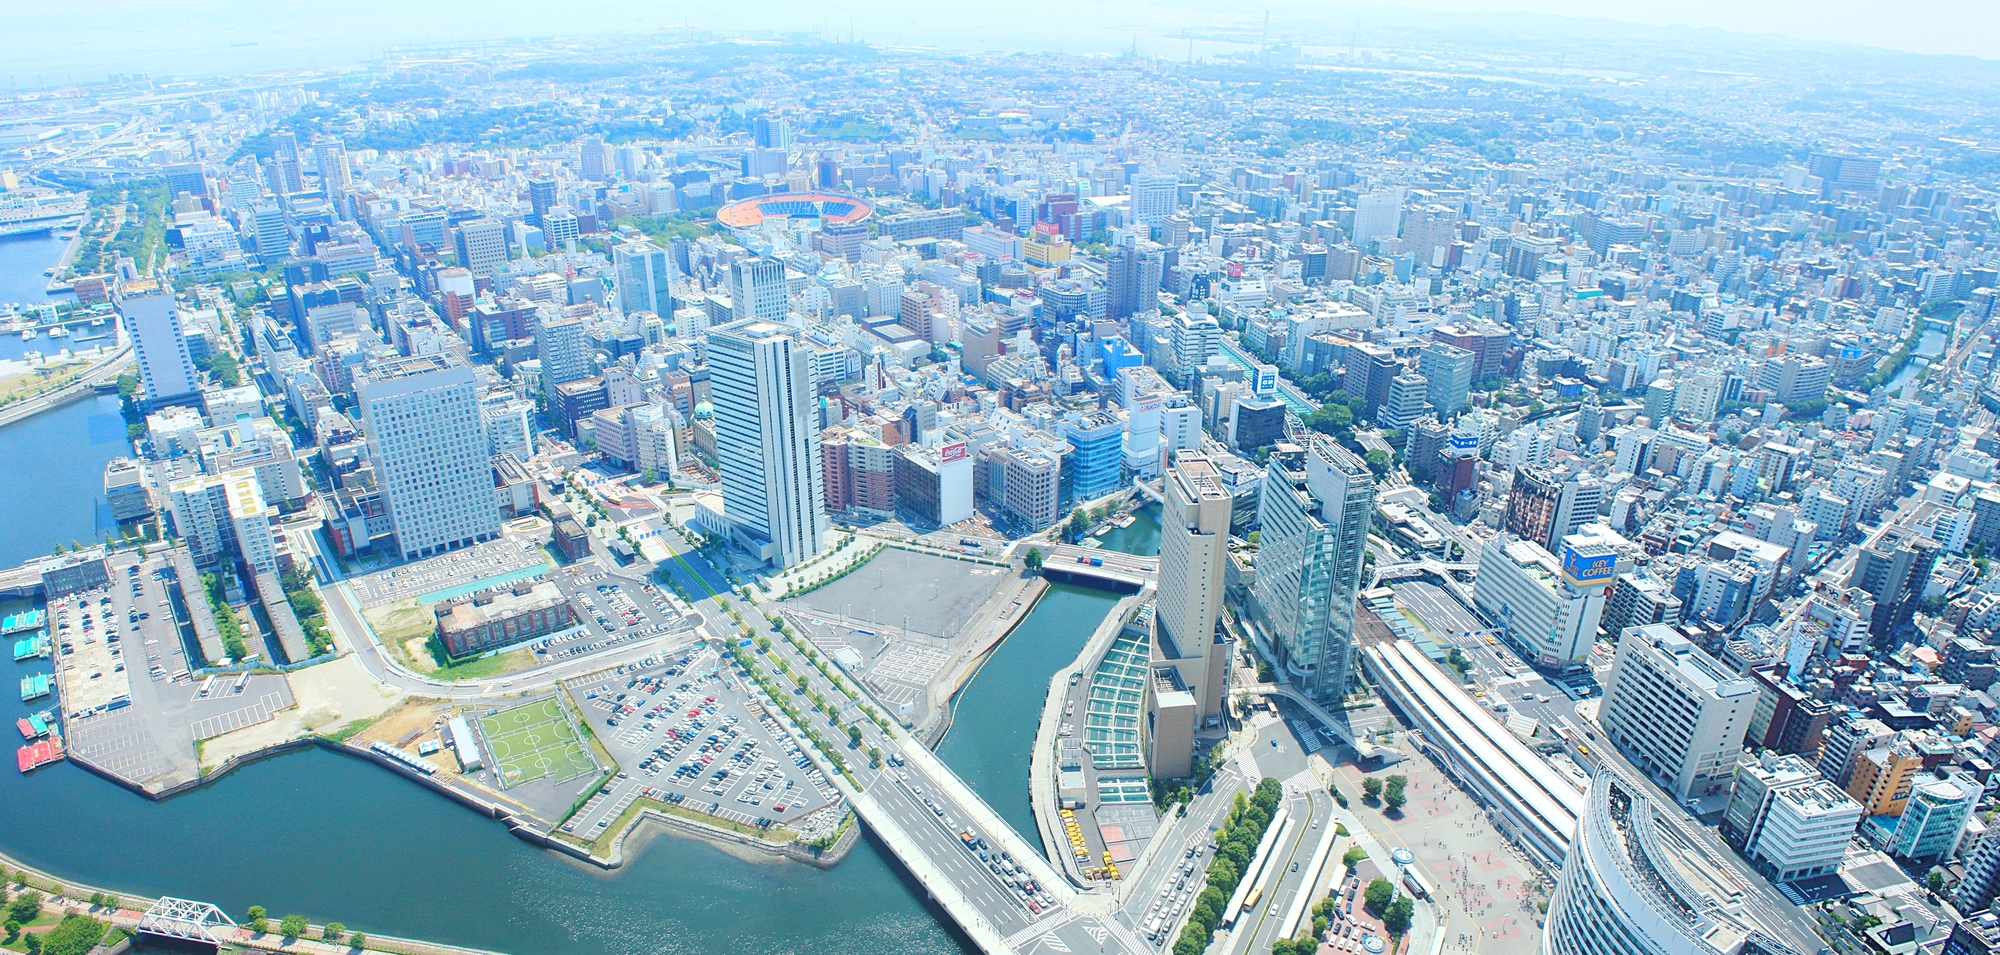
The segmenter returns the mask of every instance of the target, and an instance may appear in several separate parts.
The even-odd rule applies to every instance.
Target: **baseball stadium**
[[[866,201],[854,196],[823,192],[769,194],[729,203],[718,210],[717,219],[723,226],[733,229],[755,229],[767,220],[781,217],[819,219],[823,225],[849,224],[861,222],[872,214],[873,206]]]

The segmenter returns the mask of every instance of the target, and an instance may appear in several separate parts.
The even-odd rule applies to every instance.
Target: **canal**
[[[24,776],[0,772],[0,800],[13,824],[0,828],[0,851],[56,874],[132,892],[181,895],[215,902],[238,916],[253,904],[372,931],[517,953],[812,953],[852,950],[858,938],[883,955],[929,955],[972,951],[929,908],[899,864],[866,839],[843,864],[827,872],[795,863],[741,859],[698,841],[657,834],[621,870],[607,873],[524,843],[496,823],[375,766],[334,753],[311,749],[250,764],[201,789],[159,803],[142,798],[66,762]],[[1051,591],[959,695],[954,725],[939,755],[1033,844],[1041,844],[1029,808],[1026,780],[1037,715],[1049,677],[1071,661],[1117,597],[1062,585]],[[9,688],[25,673],[49,670],[47,662],[0,664]],[[9,693],[0,696],[0,715],[6,725],[30,710]]]
[[[1159,553],[1161,524],[1160,517],[1162,509],[1159,504],[1148,504],[1135,510],[1133,514],[1134,522],[1129,526],[1112,528],[1100,539],[1102,548],[1139,556],[1157,557]]]

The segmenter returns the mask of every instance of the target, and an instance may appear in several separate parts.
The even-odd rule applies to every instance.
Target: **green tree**
[[[1379,476],[1387,473],[1392,459],[1390,453],[1379,448],[1365,452],[1364,460],[1372,472]]]
[[[1399,775],[1394,775],[1387,778],[1383,794],[1383,802],[1388,811],[1392,813],[1399,812],[1406,803],[1405,787],[1407,782],[1406,777]]]
[[[29,889],[21,892],[8,903],[7,914],[10,919],[25,925],[32,923],[40,914],[44,897],[39,892]]]
[[[1260,683],[1269,684],[1276,682],[1276,673],[1269,661],[1259,660],[1257,666],[1257,677]]]
[[[338,942],[345,933],[345,927],[343,923],[335,921],[325,925],[322,932],[322,938],[329,942]]]
[[[40,934],[27,934],[23,940],[23,947],[29,955],[41,955],[42,947],[42,939]]]
[[[1365,799],[1372,802],[1377,800],[1381,797],[1384,787],[1381,778],[1369,776],[1362,779],[1362,788]]]
[[[1400,937],[1408,931],[1414,911],[1414,902],[1409,896],[1400,896],[1390,903],[1382,915],[1384,926],[1391,935]]]
[[[72,914],[66,916],[52,929],[41,937],[41,951],[47,955],[87,955],[104,937],[108,924],[84,915]]]
[[[1044,556],[1040,548],[1030,547],[1027,552],[1024,559],[1024,563],[1029,570],[1038,571],[1042,568],[1044,561]]]
[[[283,917],[280,924],[280,935],[288,941],[299,939],[307,933],[308,923],[305,916],[293,914]]]
[[[1343,864],[1348,868],[1353,868],[1368,857],[1367,852],[1357,845],[1349,848],[1343,856]]]
[[[859,746],[862,736],[862,732],[858,725],[849,725],[847,728],[847,733],[851,746]]]
[[[1933,894],[1941,893],[1944,887],[1945,881],[1945,874],[1940,870],[1933,869],[1928,875],[1926,881],[1928,890]]]
[[[1365,908],[1371,913],[1379,917],[1385,913],[1395,896],[1395,888],[1388,879],[1378,877],[1370,882],[1364,889]]]
[[[22,927],[22,923],[10,917],[0,924],[0,929],[4,929],[5,935],[5,940],[11,942],[18,936]]]
[[[263,934],[268,928],[267,911],[262,905],[252,905],[247,911],[247,925],[254,934]]]
[[[366,934],[359,932],[355,932],[348,942],[353,949],[362,949],[366,947],[367,939]]]

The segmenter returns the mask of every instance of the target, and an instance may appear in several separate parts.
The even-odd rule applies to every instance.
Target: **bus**
[[[1244,901],[1241,909],[1245,912],[1250,912],[1255,908],[1260,899],[1263,894],[1263,887],[1260,885],[1253,888]]]

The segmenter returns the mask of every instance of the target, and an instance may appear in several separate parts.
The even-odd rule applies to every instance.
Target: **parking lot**
[[[533,645],[540,662],[555,661],[692,627],[694,621],[677,610],[669,594],[644,580],[612,574],[593,560],[577,563],[547,576],[569,598],[583,626]]]
[[[195,741],[265,721],[295,704],[287,678],[281,674],[235,674],[196,679],[190,675],[186,644],[168,588],[168,562],[157,556],[142,561],[136,554],[121,552],[109,558],[109,586],[56,599],[48,608],[63,687],[64,726],[71,757],[153,792],[198,776]]]
[[[503,537],[467,549],[349,578],[350,583],[363,608],[371,608],[409,599],[427,597],[433,602],[455,596],[454,590],[469,592],[502,582],[500,578],[545,566],[547,562],[540,548],[532,542]]]
[[[582,715],[619,765],[620,772],[563,825],[563,831],[584,839],[595,839],[637,799],[674,804],[733,823],[761,828],[772,824],[798,830],[803,840],[827,834],[839,823],[840,813],[820,811],[841,805],[842,797],[774,716],[755,700],[754,691],[715,650],[702,646],[656,665],[628,667],[572,680],[566,684]]]

